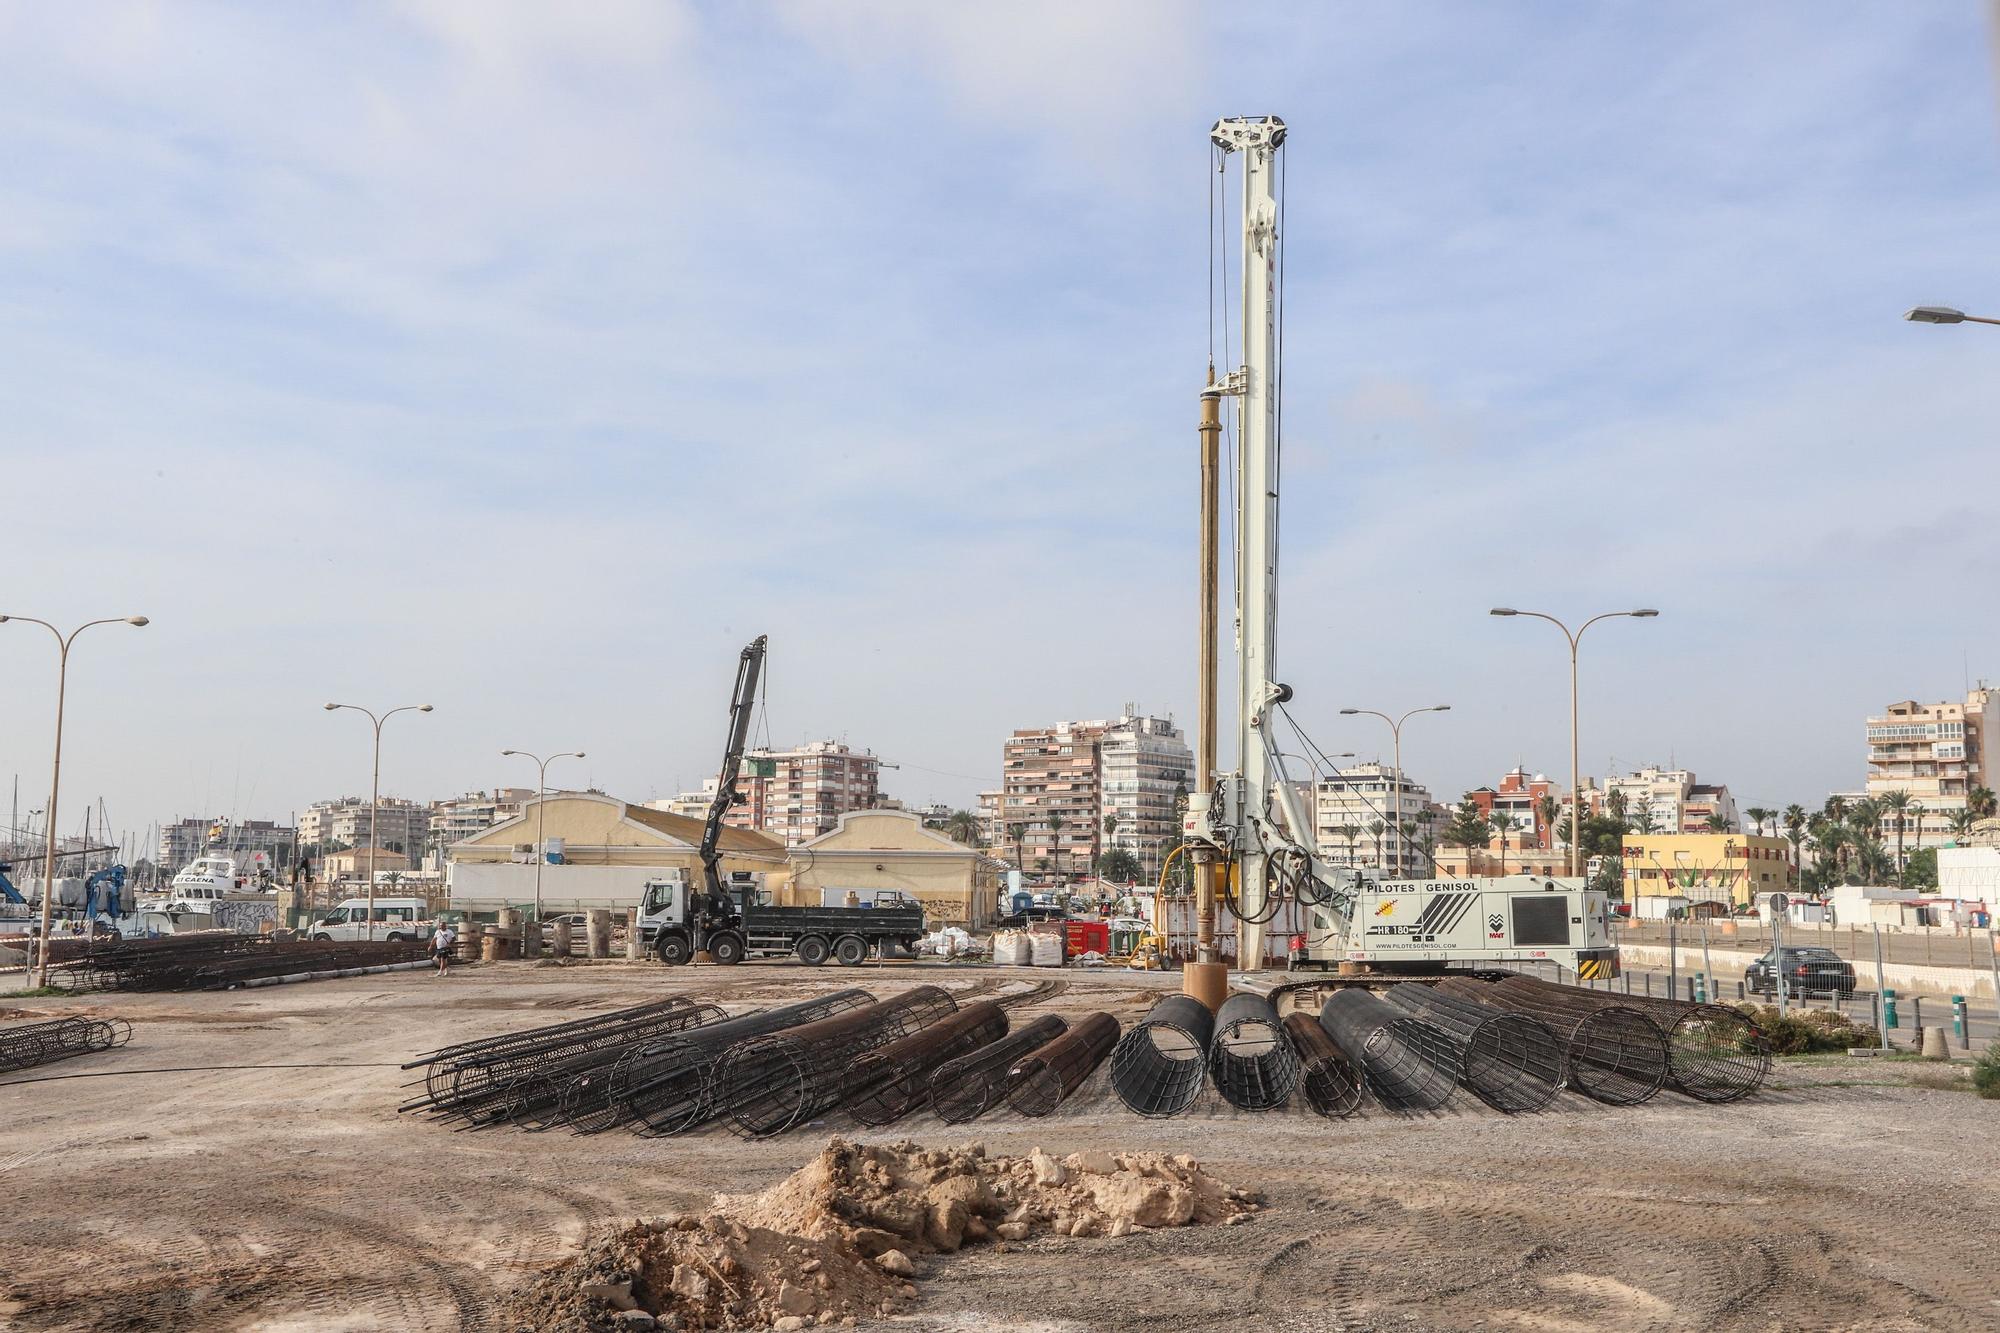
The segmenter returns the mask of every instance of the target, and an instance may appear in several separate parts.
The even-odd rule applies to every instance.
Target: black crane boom
[[[728,740],[714,798],[708,812],[699,849],[710,912],[726,916],[734,909],[724,889],[719,869],[720,854],[719,843],[727,811],[740,800],[737,785],[751,721],[753,703],[767,645],[767,636],[760,635],[742,650],[731,704]]]

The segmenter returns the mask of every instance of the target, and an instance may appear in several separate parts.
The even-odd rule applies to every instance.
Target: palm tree
[[[1057,862],[1057,873],[1059,877],[1063,874],[1063,853],[1060,843],[1061,834],[1068,822],[1059,811],[1051,811],[1044,817],[1044,822],[1050,833],[1052,850]]]
[[[951,812],[944,823],[944,831],[954,840],[968,846],[979,846],[981,838],[981,821],[977,814],[969,810],[959,809]]]
[[[1348,850],[1347,863],[1351,868],[1355,863],[1355,853],[1360,835],[1363,831],[1360,826],[1350,823],[1340,827],[1339,831],[1347,845]]]
[[[1979,817],[1970,807],[1951,811],[1947,818],[1950,829],[1955,838],[1962,838],[1969,834],[1974,824],[1978,821]]]
[[[1623,790],[1613,790],[1606,800],[1606,806],[1612,817],[1622,822],[1626,821],[1629,803],[1626,794]]]
[[[1912,852],[1920,851],[1922,847],[1922,817],[1928,811],[1922,803],[1912,799],[1905,813],[1910,823],[1911,831],[1914,839]]]
[[[1656,818],[1650,806],[1641,808],[1637,814],[1624,821],[1631,831],[1644,835],[1654,834],[1660,832],[1657,826]]]
[[[1887,883],[1895,877],[1895,869],[1886,848],[1879,840],[1865,835],[1855,840],[1856,867],[1862,883]]]
[[[1981,786],[1972,788],[1967,796],[1967,807],[1980,819],[1993,817],[2000,808],[2000,801],[1993,789]]]
[[[1719,810],[1710,812],[1706,819],[1706,827],[1708,832],[1712,834],[1721,834],[1730,833],[1735,831],[1733,824],[1725,814]]]
[[[1553,794],[1544,794],[1536,803],[1537,812],[1544,827],[1549,831],[1551,846],[1554,841],[1554,832],[1560,808],[1559,803]]]
[[[1851,827],[1869,837],[1878,837],[1883,816],[1883,803],[1875,798],[1865,798],[1848,808],[1847,821]]]
[[[1375,865],[1379,867],[1382,865],[1382,836],[1387,826],[1384,820],[1377,818],[1370,822],[1369,829],[1373,836],[1375,847]]]
[[[1765,834],[1767,823],[1776,817],[1777,812],[1771,809],[1762,807],[1749,807],[1743,812],[1751,822],[1755,832],[1760,835]]]
[[[1015,863],[1017,870],[1024,870],[1023,853],[1023,844],[1030,825],[1024,822],[1012,822],[1007,825],[1007,832],[1016,850]]]
[[[1910,791],[1898,789],[1888,792],[1881,798],[1880,805],[1889,814],[1893,816],[1896,835],[1896,862],[1898,870],[1907,864],[1904,854],[1904,837],[1908,810],[1914,801]]]
[[[1823,823],[1815,838],[1816,866],[1831,860],[1830,877],[1827,882],[1840,882],[1844,876],[1846,861],[1846,853],[1858,836],[1846,823],[1830,820]]]
[[[1801,805],[1795,803],[1787,806],[1783,814],[1783,823],[1786,838],[1791,843],[1793,869],[1795,880],[1802,874],[1801,848],[1807,821],[1806,813]]]

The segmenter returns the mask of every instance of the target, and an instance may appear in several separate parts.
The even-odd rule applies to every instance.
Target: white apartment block
[[[981,804],[995,827],[994,855],[1012,861],[1018,852],[1009,829],[1017,824],[1024,830],[1018,853],[1029,871],[1044,866],[1059,874],[1082,877],[1095,873],[1094,860],[1111,847],[1123,847],[1139,859],[1142,880],[1157,880],[1163,859],[1179,839],[1178,800],[1193,784],[1192,753],[1173,719],[1144,716],[1130,703],[1118,718],[1073,721],[1015,731],[1003,744],[1003,786],[998,793],[982,793]],[[1107,840],[1104,827],[1107,816],[1116,821]],[[1059,832],[1048,823],[1051,817],[1062,821]]]
[[[491,792],[477,791],[430,804],[428,815],[428,857],[439,865],[451,846],[521,812],[525,803],[535,795],[532,788],[502,788]]]
[[[306,855],[316,863],[329,851],[367,847],[371,828],[370,804],[365,798],[351,797],[315,803],[299,814],[298,840]],[[372,822],[376,847],[399,851],[415,859],[421,855],[429,840],[430,810],[423,804],[395,797],[385,797],[376,805]]]
[[[1719,814],[1733,831],[1743,831],[1739,810],[1726,785],[1699,784],[1693,771],[1649,766],[1625,776],[1608,777],[1604,787],[1607,804],[1614,796],[1623,795],[1626,819],[1641,831],[1661,835],[1708,833],[1710,814]]]
[[[1878,799],[1894,791],[1906,791],[1924,808],[1920,819],[1906,828],[1906,837],[1937,841],[1949,837],[1949,817],[1967,806],[1968,795],[1977,788],[1993,789],[2000,776],[2000,692],[1983,683],[1968,692],[1963,703],[1920,704],[1912,700],[1891,704],[1884,714],[1866,719],[1868,754],[1867,796]],[[1885,814],[1884,829],[1894,829],[1894,814]]]
[[[1193,756],[1182,733],[1170,718],[1135,716],[1129,706],[1125,715],[1108,725],[1098,741],[1100,829],[1108,816],[1116,821],[1104,847],[1121,847],[1134,853],[1141,866],[1141,883],[1157,883],[1163,858],[1180,839],[1179,802],[1191,788]]]
[[[1314,803],[1317,840],[1323,858],[1332,866],[1380,868],[1397,877],[1428,876],[1431,866],[1422,849],[1426,834],[1425,812],[1431,812],[1429,834],[1434,841],[1443,832],[1444,822],[1429,790],[1387,764],[1372,762],[1336,770],[1319,780]]]

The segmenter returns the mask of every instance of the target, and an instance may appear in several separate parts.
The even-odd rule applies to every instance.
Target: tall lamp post
[[[1656,608],[1604,613],[1591,617],[1572,633],[1561,620],[1544,613],[1506,608],[1493,608],[1489,614],[1501,617],[1525,616],[1542,619],[1557,626],[1563,633],[1569,645],[1570,656],[1572,769],[1572,825],[1570,843],[1572,875],[1579,877],[1583,875],[1582,830],[1583,817],[1578,722],[1578,678],[1577,667],[1578,643],[1583,633],[1595,622],[1612,618],[1656,618],[1659,614]]]
[[[1399,841],[1404,851],[1412,850],[1408,844],[1408,835],[1401,828],[1401,801],[1404,785],[1400,754],[1400,735],[1403,724],[1419,713],[1451,711],[1448,704],[1411,709],[1397,719],[1376,710],[1349,708],[1339,710],[1341,715],[1368,715],[1380,718],[1391,725],[1394,756],[1395,780],[1395,797],[1389,822],[1396,826]],[[1401,856],[1399,852],[1398,865],[1400,870]]]
[[[0,623],[15,621],[43,626],[54,636],[59,645],[59,674],[51,789],[43,826],[46,845],[40,923],[40,940],[38,950],[37,987],[46,987],[48,983],[49,947],[52,925],[53,881],[55,876],[57,815],[66,687],[67,662],[71,645],[82,631],[96,625],[121,623],[143,628],[150,621],[144,616],[109,618],[88,622],[65,634],[47,621],[29,617],[0,614]]]
[[[1968,315],[1954,308],[1944,307],[1917,307],[1905,312],[1905,321],[1933,324],[1953,324],[1969,322],[1993,325],[2000,325],[2000,319]]]
[[[534,921],[538,927],[542,919],[542,890],[543,866],[546,861],[546,842],[544,837],[545,815],[546,772],[548,765],[556,759],[566,757],[585,758],[585,752],[561,752],[544,758],[525,751],[509,749],[502,751],[503,757],[519,756],[528,758],[538,764],[536,869],[535,878],[535,904]]]
[[[387,719],[402,711],[417,711],[425,713],[432,711],[431,704],[403,706],[389,710],[379,715],[360,706],[330,702],[324,705],[325,712],[346,709],[361,712],[372,722],[374,739],[369,832],[367,895],[367,940],[372,941],[375,922],[374,911],[377,835],[376,825],[379,802],[379,765],[382,728]]]

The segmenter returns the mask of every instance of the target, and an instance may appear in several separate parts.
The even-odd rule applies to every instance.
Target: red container
[[[1108,922],[1101,920],[1081,920],[1069,919],[1064,922],[1065,930],[1066,953],[1068,957],[1074,958],[1091,951],[1108,956],[1110,935]]]

